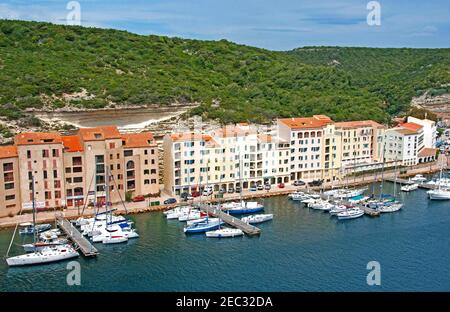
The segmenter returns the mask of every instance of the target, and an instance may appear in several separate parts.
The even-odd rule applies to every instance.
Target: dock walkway
[[[397,179],[393,178],[389,177],[391,178],[386,178],[385,181],[386,181],[394,183],[396,182],[397,184],[404,185],[411,184],[411,181],[406,179],[398,178]],[[417,183],[419,187],[420,188],[430,190],[434,189],[437,187],[434,185],[421,183]]]
[[[219,218],[229,225],[240,229],[246,234],[250,236],[258,235],[262,232],[261,231],[260,229],[254,226],[244,222],[241,220],[235,217],[230,215],[219,209],[214,207],[208,207],[205,205],[201,205],[200,208],[202,211],[206,212],[212,216],[215,217]]]
[[[97,256],[99,253],[97,249],[80,233],[76,227],[71,224],[68,220],[64,218],[62,214],[58,214],[56,217],[57,221],[57,224],[61,229],[76,246],[80,249],[84,256],[89,257]]]

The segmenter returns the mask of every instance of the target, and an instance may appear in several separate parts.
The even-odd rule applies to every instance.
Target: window
[[[9,171],[13,171],[13,163],[4,163],[3,166],[3,170],[4,172]]]
[[[52,157],[59,157],[59,150],[57,149],[52,149]]]
[[[58,178],[58,175],[57,170],[53,170],[53,178]]]
[[[73,169],[73,173],[81,173],[82,171],[82,167],[74,167]]]
[[[43,174],[44,179],[47,179],[48,178],[48,174],[46,170],[45,171],[44,169]]]
[[[48,158],[49,156],[49,151],[47,150],[42,150],[42,157],[44,158]]]
[[[68,167],[65,169],[65,173],[67,174],[70,174],[72,170],[70,169],[72,168]]]
[[[72,166],[82,166],[82,157],[72,157]]]
[[[151,174],[156,174],[156,169],[151,169]]]
[[[8,183],[4,184],[4,186],[5,190],[14,189],[14,183]]]
[[[55,180],[54,183],[54,188],[61,188],[61,184],[59,180]]]
[[[55,191],[55,199],[60,199],[61,197],[61,192],[59,191]]]
[[[157,180],[155,179],[151,179],[151,184],[156,184],[157,182]]]
[[[155,154],[155,150],[153,149],[151,149],[151,154],[154,155]]]
[[[147,168],[145,171],[144,169],[144,175],[146,175],[150,174],[150,172]]]
[[[31,151],[29,150],[27,150],[27,158],[30,159],[31,159]]]
[[[79,183],[83,182],[83,178],[81,177],[74,177],[73,179],[74,183]]]
[[[125,150],[124,153],[124,157],[129,157],[133,156],[133,150]]]
[[[10,200],[14,200],[15,199],[15,195],[13,194],[14,195],[9,195],[5,196],[5,200],[7,201]]]
[[[144,184],[147,184],[145,185],[150,184],[150,180],[149,179],[145,179],[144,182]]]
[[[115,149],[115,143],[109,143],[109,148],[111,149]]]
[[[144,150],[144,155],[148,155],[148,150]]]
[[[47,200],[51,199],[51,192],[47,191],[45,191],[45,199]]]

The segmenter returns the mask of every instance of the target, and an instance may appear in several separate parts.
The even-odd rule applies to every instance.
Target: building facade
[[[159,195],[158,148],[152,134],[148,132],[132,134],[122,134],[113,126],[92,128],[82,128],[72,135],[63,136],[57,133],[23,133],[16,135],[14,146],[0,147],[0,163],[2,171],[0,183],[1,192],[0,201],[0,214],[17,213],[21,209],[28,210],[32,208],[32,178],[34,178],[34,192],[36,207],[40,209],[47,209],[57,207],[75,208],[94,203],[105,202],[106,198],[106,186],[110,189],[110,202],[116,203],[131,197],[139,195]]]

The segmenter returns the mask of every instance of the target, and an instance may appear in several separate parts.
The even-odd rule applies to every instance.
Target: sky
[[[367,16],[374,10],[367,8],[369,1],[357,0],[163,0],[79,0],[80,12],[80,25],[85,26],[119,29],[145,35],[152,34],[195,39],[214,40],[226,39],[237,43],[275,50],[289,50],[297,47],[322,45],[331,46],[402,47],[431,48],[450,47],[450,0],[377,0],[380,6],[379,25],[368,25]],[[67,24],[67,16],[73,12],[73,5],[68,9],[69,0],[0,0],[0,18],[41,21],[63,24]]]

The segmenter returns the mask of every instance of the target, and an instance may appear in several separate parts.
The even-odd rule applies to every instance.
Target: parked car
[[[202,196],[209,196],[213,194],[213,190],[208,188],[209,189],[205,189],[202,193]]]
[[[284,188],[285,186],[285,184],[283,183],[279,183],[278,186],[278,188]]]
[[[250,187],[249,191],[252,192],[253,192],[257,191],[257,187],[255,186],[251,187]]]
[[[240,193],[241,191],[241,187],[239,186],[237,186],[235,190],[235,193]]]
[[[294,181],[293,185],[296,186],[304,186],[306,183],[305,182],[300,180],[295,180],[297,181]]]
[[[191,195],[193,198],[199,197],[201,194],[199,191],[193,191]]]
[[[264,186],[261,184],[257,186],[257,190],[264,190]]]
[[[268,190],[267,191],[271,189],[271,185],[270,184],[266,184],[264,187],[264,190]]]
[[[145,201],[145,197],[141,195],[139,195],[131,199],[132,202],[140,202]]]
[[[185,192],[181,194],[180,197],[180,198],[185,201],[189,200],[192,200],[193,198],[193,196],[186,192]]]
[[[177,203],[177,200],[174,198],[170,198],[166,199],[163,203],[166,205],[173,204]]]
[[[230,194],[235,192],[234,188],[233,187],[229,187],[231,188],[228,188],[228,193],[230,193]]]
[[[323,180],[314,180],[310,182],[309,181],[308,185],[313,187],[316,186],[321,186],[323,182]]]
[[[220,194],[225,194],[227,192],[225,188],[221,188],[219,191]]]

